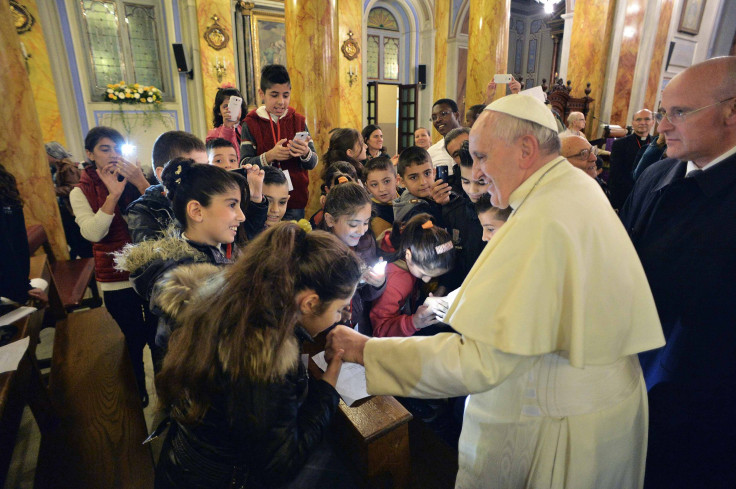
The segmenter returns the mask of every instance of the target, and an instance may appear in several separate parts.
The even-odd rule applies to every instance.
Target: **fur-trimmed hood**
[[[171,260],[176,261],[188,258],[198,262],[208,261],[206,255],[192,247],[188,242],[181,237],[181,232],[173,226],[168,228],[164,236],[160,239],[143,241],[139,243],[126,245],[121,251],[114,254],[116,270],[134,273],[157,260],[167,261]]]

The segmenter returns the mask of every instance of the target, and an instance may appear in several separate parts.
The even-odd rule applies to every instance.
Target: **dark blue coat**
[[[736,458],[736,366],[736,154],[694,177],[684,178],[687,163],[672,159],[663,160],[648,168],[637,181],[620,214],[641,259],[655,299],[667,343],[662,349],[641,354],[640,359],[649,391],[650,433],[645,487],[736,487],[736,472],[732,469]]]

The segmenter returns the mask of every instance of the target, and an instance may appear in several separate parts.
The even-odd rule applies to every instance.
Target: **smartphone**
[[[371,267],[372,271],[379,274],[384,273],[387,265],[387,261],[379,261]]]
[[[436,180],[440,180],[447,181],[449,173],[448,165],[447,167],[446,165],[436,166]]]
[[[512,75],[510,74],[497,74],[495,75],[494,76],[494,82],[497,84],[507,84],[511,82],[512,80]]]
[[[301,132],[297,132],[294,137],[293,139],[296,140],[303,141],[307,141],[309,138],[309,134],[306,130]]]
[[[228,107],[230,114],[230,121],[234,122],[239,120],[240,118],[242,106],[242,98],[237,96],[231,96],[228,103]]]

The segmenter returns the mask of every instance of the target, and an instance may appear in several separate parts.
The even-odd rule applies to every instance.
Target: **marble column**
[[[20,44],[8,3],[0,6],[0,64],[3,68],[0,72],[0,91],[3,95],[4,103],[0,105],[0,120],[8,122],[12,120],[12,138],[7,133],[0,140],[0,161],[7,170],[15,176],[24,205],[26,225],[39,224],[44,226],[55,255],[57,259],[68,259],[67,245],[61,222],[51,175],[45,154],[43,137],[34,101],[33,91],[29,89],[30,83],[21,52]]]
[[[567,80],[567,74],[570,50],[570,42],[572,34],[572,29],[574,16],[574,12],[569,12],[561,15],[561,17],[564,21],[564,28],[561,48],[559,72],[557,77]],[[551,85],[553,82],[557,80],[552,80]]]
[[[653,111],[656,110],[655,104],[660,90],[660,83],[665,53],[669,46],[666,41],[668,36],[671,18],[673,10],[674,0],[661,0],[659,7],[660,11],[660,15],[650,63],[648,78],[646,86],[646,92],[643,105]]]
[[[507,73],[508,46],[510,26],[510,0],[474,0],[470,3],[467,72],[466,99],[466,107],[484,102],[486,85],[492,80],[494,74],[500,74]],[[496,99],[505,95],[505,85],[497,90]]]
[[[601,109],[601,101],[603,96],[609,49],[611,41],[616,2],[609,2],[609,0],[578,0],[575,5],[575,12],[571,37],[568,69],[566,78],[572,81],[572,96],[577,97],[585,97],[584,91],[587,83],[591,84],[591,96],[594,100],[591,104],[587,119],[586,132],[589,138],[597,131],[597,125],[593,121],[592,116],[600,117]]]
[[[637,58],[640,48],[640,41],[642,37],[642,26],[645,10],[644,0],[628,0],[626,7],[622,41],[620,45],[618,68],[616,73],[614,95],[610,120],[611,124],[617,124],[623,127],[627,125],[627,119],[633,84],[633,79],[637,62]]]
[[[196,7],[199,38],[204,104],[208,130],[212,128],[211,114],[217,90],[223,83],[229,83],[236,87],[235,59],[234,54],[234,35],[232,27],[231,0],[196,0]],[[215,22],[212,18],[216,14],[219,24],[229,37],[228,45],[217,51],[207,43],[204,37],[205,31]],[[224,71],[220,80],[217,75],[217,65],[224,66]]]
[[[362,97],[363,91],[362,68],[362,59],[364,46],[360,45],[362,38],[362,0],[338,0],[338,16],[339,36],[337,40],[339,50],[342,46],[344,41],[350,38],[349,33],[352,33],[352,38],[358,42],[361,51],[355,59],[349,61],[341,51],[337,51],[340,95],[339,127],[346,127],[361,130],[363,118],[362,114],[363,108]]]
[[[448,98],[447,87],[447,63],[448,39],[450,20],[450,0],[437,0],[435,3],[435,16],[434,20],[435,34],[434,38],[433,81],[433,102],[442,98]],[[433,143],[439,141],[441,136],[433,126],[431,130]],[[452,98],[452,94],[449,94],[449,98]],[[462,113],[460,117],[465,117]]]
[[[38,115],[44,142],[56,141],[68,148],[63,128],[56,90],[46,43],[43,32],[37,4],[35,0],[26,0],[22,3],[36,20],[33,29],[18,36],[30,58],[27,63],[31,88],[33,92],[34,100],[38,111]]]
[[[300,113],[304,115],[318,154],[323,156],[329,144],[329,131],[340,125],[340,78],[348,76],[338,72],[340,65],[339,61],[337,0],[285,0],[285,17],[287,60],[292,87],[291,105]],[[319,208],[319,175],[322,165],[321,161],[316,168],[310,172],[310,199],[306,212],[309,216]]]

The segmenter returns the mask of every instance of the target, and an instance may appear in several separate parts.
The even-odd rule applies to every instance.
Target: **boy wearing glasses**
[[[611,195],[611,203],[615,209],[620,209],[633,188],[634,180],[633,176],[634,162],[639,151],[643,152],[651,140],[650,132],[654,124],[654,120],[651,110],[643,109],[635,113],[632,123],[634,133],[613,142],[610,159],[610,174],[608,182]]]
[[[461,127],[460,116],[456,102],[451,99],[439,99],[434,104],[432,110],[431,120],[434,127],[442,136],[441,140],[429,147],[428,151],[433,167],[444,166],[448,166],[448,175],[453,175],[453,166],[454,162],[450,154],[446,151],[444,137],[448,133],[453,129]]]

